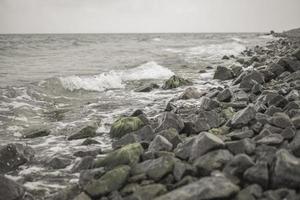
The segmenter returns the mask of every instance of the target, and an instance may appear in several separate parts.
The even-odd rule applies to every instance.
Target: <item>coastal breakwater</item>
[[[181,199],[299,199],[300,171],[300,103],[300,52],[297,39],[281,38],[263,47],[258,46],[244,51],[238,56],[227,55],[222,58],[236,60],[237,65],[215,67],[214,78],[219,81],[219,86],[201,91],[194,88],[191,81],[174,75],[163,84],[162,89],[169,90],[179,87],[186,87],[185,91],[170,101],[163,112],[158,117],[150,118],[141,110],[137,110],[129,116],[122,116],[112,124],[109,134],[113,140],[113,150],[106,152],[97,151],[89,152],[81,152],[80,158],[72,167],[72,171],[79,173],[79,181],[55,193],[44,197],[31,191],[5,176],[0,175],[0,199],[60,199],[65,200],[116,199]],[[34,162],[34,152],[30,147],[18,144],[7,144],[0,149],[0,169],[3,174],[15,170],[24,163]],[[90,124],[66,139],[73,140],[88,138],[83,142],[87,145],[97,142],[92,138],[96,136],[96,126]],[[69,158],[56,158],[48,162],[51,166],[58,169],[66,167],[71,163]],[[42,137],[49,134],[46,129],[27,134],[28,138]],[[142,92],[148,92],[160,86],[153,84],[136,89]],[[182,102],[191,100],[195,103],[187,106]]]

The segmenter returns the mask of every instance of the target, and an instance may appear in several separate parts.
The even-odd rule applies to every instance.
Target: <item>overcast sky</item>
[[[300,27],[300,0],[0,0],[0,33],[70,33],[135,32],[264,32],[273,29],[277,31],[287,30],[293,28]]]

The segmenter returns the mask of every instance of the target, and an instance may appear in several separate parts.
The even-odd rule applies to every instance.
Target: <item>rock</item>
[[[184,123],[182,119],[177,115],[173,113],[169,112],[165,112],[164,114],[163,112],[162,118],[159,123],[159,125],[156,129],[155,131],[158,132],[168,129],[173,128],[177,130],[179,133],[184,127]]]
[[[151,126],[149,125],[147,125],[138,130],[132,133],[136,135],[137,135],[139,140],[141,141],[145,141],[149,142],[152,141],[155,136],[155,134]]]
[[[235,114],[234,115],[231,120],[231,126],[234,127],[240,127],[248,124],[251,120],[255,118],[256,112],[253,105],[251,104],[245,108],[244,109],[239,111]]]
[[[149,92],[153,90],[154,89],[160,88],[158,87],[160,86],[154,83],[150,83],[150,84],[140,87],[135,90],[135,92]]]
[[[231,197],[239,191],[239,187],[235,185],[227,179],[223,177],[219,176],[221,177],[207,177],[203,178],[198,181],[195,182],[179,188],[172,191],[155,199],[156,200],[197,200],[204,200],[223,199]]]
[[[3,200],[22,200],[24,195],[25,195],[25,188],[14,181],[10,179],[5,177],[5,176],[1,174],[0,177],[0,199]]]
[[[278,107],[271,105],[273,106],[268,107],[268,108],[265,113],[266,114],[270,116],[274,116],[272,115],[279,112],[282,112],[282,109]]]
[[[270,71],[277,76],[278,76],[284,72],[285,70],[286,69],[282,66],[276,63],[273,63],[269,68]]]
[[[189,157],[192,161],[203,155],[209,151],[216,149],[224,148],[225,145],[223,141],[218,137],[212,134],[207,132],[203,132],[198,135],[195,141],[191,147],[190,157],[189,155]]]
[[[81,145],[89,145],[96,144],[100,144],[98,141],[88,138],[84,140]]]
[[[190,87],[186,89],[179,97],[179,99],[185,99],[183,100],[192,99],[197,99],[201,97],[202,95],[203,94],[199,93],[197,89],[193,87]]]
[[[197,139],[198,136],[193,137],[187,138],[187,140],[177,146],[177,147],[174,151],[176,156],[179,158],[184,159],[182,160],[186,160],[190,157],[191,151],[191,149],[193,145]]]
[[[234,78],[234,76],[232,70],[231,70],[227,68],[222,66],[218,66],[215,72],[213,79],[225,80],[229,80],[233,78]]]
[[[300,61],[296,60],[293,60],[289,58],[281,58],[278,62],[278,64],[284,67],[289,71],[291,72],[295,72],[300,70]]]
[[[228,89],[225,89],[221,92],[219,93],[217,97],[218,101],[225,102],[230,102],[231,98],[232,98],[233,94],[231,90],[227,88]]]
[[[154,140],[150,143],[148,150],[152,152],[165,151],[171,151],[173,147],[173,145],[164,137],[160,135],[156,135],[158,136],[155,136]]]
[[[93,169],[85,170],[80,171],[79,182],[80,187],[82,188],[90,182],[94,180],[97,180],[98,179],[106,172],[104,168],[97,168]]]
[[[92,200],[88,195],[83,192],[81,193],[72,200]]]
[[[91,169],[93,166],[94,162],[94,158],[91,156],[86,156],[79,160],[77,160],[71,170],[74,173],[82,171],[80,170],[84,170]]]
[[[201,176],[205,176],[210,175],[211,172],[215,170],[219,170],[223,168],[227,163],[228,162],[233,159],[233,155],[227,150],[216,150],[209,152],[198,158],[194,161],[193,166],[195,166],[197,168],[198,172]]]
[[[289,145],[289,148],[295,156],[300,157],[300,133],[298,130],[294,138]]]
[[[66,187],[66,188],[60,190],[51,195],[46,197],[45,200],[68,200],[73,199],[80,194],[80,189],[77,184],[71,184],[71,185]]]
[[[225,121],[224,118],[221,117],[220,114],[213,110],[211,111],[200,111],[197,117],[193,127],[193,132],[198,133],[200,132],[209,130],[213,128],[217,128],[221,126]]]
[[[122,165],[107,172],[100,178],[96,180],[94,180],[89,183],[84,187],[84,191],[92,197],[95,198],[109,193],[116,190],[120,189],[126,181],[129,175],[130,171],[130,167],[126,165]]]
[[[154,199],[154,198],[163,194],[167,192],[167,190],[165,186],[161,184],[151,184],[149,185],[148,185],[140,187],[136,190],[132,196],[133,197],[137,199],[150,200]]]
[[[254,200],[259,199],[262,195],[263,191],[261,187],[260,186],[256,184],[251,184],[253,185],[250,185],[245,188],[239,192],[236,196],[234,200]]]
[[[251,130],[238,130],[231,132],[228,134],[226,135],[229,137],[233,140],[239,140],[247,138],[250,138],[254,136],[254,132]]]
[[[284,139],[282,136],[283,135],[277,134],[273,134],[266,136],[256,142],[259,144],[274,145],[278,145],[282,143]]]
[[[258,146],[257,146],[255,150],[256,162],[261,161],[265,161],[270,165],[271,165],[275,157],[275,154],[277,150],[275,147],[264,145],[260,145]]]
[[[300,116],[297,116],[292,118],[292,122],[294,126],[296,129],[300,129]]]
[[[260,84],[262,84],[266,81],[264,81],[264,76],[259,72],[254,70],[250,72],[245,75],[241,81],[241,82],[239,87],[244,89],[249,90],[252,88],[255,83],[256,82]]]
[[[294,138],[295,134],[295,129],[291,127],[288,127],[286,128],[280,133],[284,139],[290,139]]]
[[[0,147],[0,173],[6,173],[12,170],[16,170],[19,166],[31,161],[34,156],[34,152],[32,148],[31,147],[16,143],[12,143]]]
[[[49,129],[41,127],[37,128],[31,128],[25,131],[24,135],[22,136],[25,138],[31,138],[42,137],[47,136],[52,132]]]
[[[268,166],[267,162],[261,161],[259,162],[258,162],[253,166],[247,169],[244,174],[244,179],[248,181],[250,183],[256,183],[263,187],[264,188],[268,188],[269,178],[269,173]]]
[[[265,197],[264,200],[266,199],[279,200],[285,199],[286,200],[298,200],[300,197],[299,195],[297,195],[295,190],[293,190],[285,188],[279,188],[281,189],[273,190],[269,190],[264,192],[263,196]]]
[[[141,128],[145,125],[143,121],[138,117],[122,117],[113,123],[109,133],[111,136],[112,137],[120,138],[126,134],[132,132],[136,131]]]
[[[209,99],[211,98],[206,97],[202,97],[200,100],[200,104],[199,104],[201,109],[206,110],[212,110],[218,107],[219,107],[219,103],[216,101]]]
[[[71,162],[71,159],[61,156],[56,156],[54,157],[47,162],[47,165],[53,169],[61,169],[66,167],[71,164],[72,160]]]
[[[140,141],[138,137],[135,133],[129,133],[125,135],[116,141],[115,140],[112,144],[112,147],[115,149],[125,146],[129,144],[136,143]]]
[[[182,162],[178,160],[178,161],[175,162],[173,171],[173,175],[176,181],[180,181],[183,177],[189,175],[193,175],[195,174],[195,170],[193,166],[188,163]]]
[[[231,161],[227,163],[223,170],[226,175],[231,175],[241,177],[246,170],[254,165],[254,163],[252,159],[248,156],[245,154],[239,154],[235,156],[234,157]]]
[[[288,103],[287,99],[281,95],[277,95],[279,94],[275,95],[267,101],[268,105],[269,106],[273,105],[277,107],[284,108]]]
[[[173,171],[174,163],[174,162],[173,158],[165,156],[155,159],[147,160],[134,166],[132,170],[132,174],[140,174],[144,173],[147,174],[148,177],[156,181],[160,180],[163,177],[169,173]]]
[[[84,138],[94,137],[96,136],[96,132],[97,128],[93,126],[87,126],[85,127],[78,132],[69,136],[68,139],[69,140],[83,139]]]
[[[276,158],[274,166],[274,168],[272,176],[272,183],[273,187],[277,188],[284,187],[299,189],[300,185],[300,159],[297,158],[290,154],[287,150],[283,149],[280,149],[276,154]]]
[[[184,79],[175,75],[174,75],[168,79],[164,84],[162,87],[162,88],[166,90],[167,89],[171,89],[183,86],[192,85],[192,82],[188,81],[190,80]]]
[[[74,156],[77,157],[93,156],[96,157],[94,156],[98,156],[97,155],[102,153],[102,149],[100,148],[96,148],[98,149],[86,150],[80,151],[82,150],[80,150],[73,153]]]
[[[135,144],[130,144],[125,146],[106,155],[106,157],[97,159],[95,162],[95,167],[101,167],[114,168],[115,166],[122,165],[127,165],[132,166],[139,162],[141,156],[143,152],[143,147],[138,143],[133,143]]]
[[[271,117],[270,122],[271,124],[280,128],[292,127],[291,126],[293,125],[291,121],[287,115],[282,113],[277,113],[276,115]]]
[[[226,55],[225,54],[222,58],[222,60],[229,60],[231,58],[229,57]]]
[[[299,61],[300,59],[300,49],[298,49],[293,52],[293,56],[297,58]]]
[[[250,155],[254,152],[255,148],[255,144],[251,139],[245,138],[247,139],[244,139],[237,141],[226,142],[226,145],[229,150],[235,155],[243,153]]]
[[[169,129],[165,130],[164,130],[158,133],[158,135],[160,135],[166,138],[173,146],[173,148],[176,148],[178,144],[183,142],[183,141],[178,133],[176,129],[172,128]]]

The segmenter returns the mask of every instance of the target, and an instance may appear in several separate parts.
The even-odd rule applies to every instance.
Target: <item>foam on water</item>
[[[122,71],[112,71],[93,76],[84,77],[78,76],[60,77],[59,79],[63,87],[68,90],[72,91],[81,89],[91,91],[104,91],[108,89],[116,89],[125,87],[124,82],[125,81],[141,80],[148,79],[166,79],[175,74],[167,68],[157,64],[157,63],[153,61],[141,65],[135,68],[130,69]]]

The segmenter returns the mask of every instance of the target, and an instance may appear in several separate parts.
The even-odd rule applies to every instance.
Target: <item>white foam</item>
[[[151,40],[158,42],[159,42],[163,39],[159,38],[154,38]]]
[[[264,39],[270,40],[274,40],[277,38],[270,34],[267,35],[263,35],[259,36],[259,38]]]
[[[85,77],[75,76],[63,77],[59,78],[63,87],[68,90],[72,91],[81,89],[91,91],[104,91],[108,89],[113,89],[124,88],[124,81],[140,80],[147,79],[165,79],[175,74],[172,71],[152,61],[141,65],[135,68],[130,69],[122,71],[112,71],[93,76]]]

